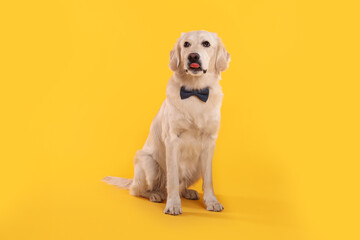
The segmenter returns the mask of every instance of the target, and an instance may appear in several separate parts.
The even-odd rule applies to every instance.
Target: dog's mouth
[[[199,73],[200,72],[206,73],[207,71],[208,70],[204,70],[202,67],[200,62],[189,62],[188,65],[188,69],[187,67],[186,72],[190,71],[195,74]]]

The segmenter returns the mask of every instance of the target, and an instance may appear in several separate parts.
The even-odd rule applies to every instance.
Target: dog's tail
[[[112,185],[125,189],[129,189],[129,188],[132,183],[132,179],[128,179],[119,177],[114,177],[108,176],[102,179],[102,181],[103,181],[111,185]]]

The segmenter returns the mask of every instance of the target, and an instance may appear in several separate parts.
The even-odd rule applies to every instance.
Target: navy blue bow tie
[[[186,90],[184,86],[182,86],[180,90],[180,95],[181,99],[185,99],[191,97],[191,96],[195,96],[199,98],[201,101],[206,102],[208,100],[209,94],[209,87],[197,90],[198,89],[192,90]]]

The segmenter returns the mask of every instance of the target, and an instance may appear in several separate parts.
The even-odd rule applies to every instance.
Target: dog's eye
[[[204,47],[210,47],[210,43],[207,41],[203,41],[202,44]]]
[[[188,42],[184,42],[184,47],[186,48],[190,46],[191,44]]]

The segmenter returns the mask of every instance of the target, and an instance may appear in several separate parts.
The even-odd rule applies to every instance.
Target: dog
[[[193,32],[182,33],[170,54],[169,67],[173,72],[166,89],[166,98],[156,116],[151,124],[150,133],[142,149],[136,152],[134,160],[134,179],[128,179],[107,176],[103,180],[108,183],[129,190],[131,195],[147,198],[153,202],[162,202],[167,199],[164,214],[177,215],[182,214],[181,197],[193,200],[199,199],[198,191],[187,189],[202,176],[203,182],[203,200],[207,210],[219,212],[224,209],[215,196],[213,188],[212,169],[212,160],[219,129],[221,116],[220,112],[223,95],[219,82],[222,72],[229,68],[230,56],[217,34],[205,31],[191,31]]]

